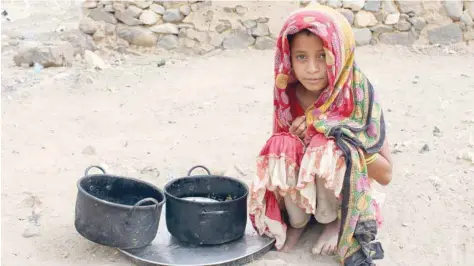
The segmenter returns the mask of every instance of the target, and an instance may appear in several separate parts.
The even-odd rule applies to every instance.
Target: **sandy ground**
[[[217,172],[223,172],[250,181],[254,174],[255,158],[271,131],[272,71],[272,51],[236,51],[219,53],[211,56],[168,59],[164,67],[157,67],[155,62],[164,56],[107,58],[113,67],[102,71],[87,70],[80,61],[69,68],[52,68],[39,71],[16,67],[11,59],[16,48],[8,47],[2,51],[2,96],[2,189],[1,193],[2,265],[133,265],[115,250],[91,243],[78,235],[73,225],[77,181],[90,164],[103,164],[110,173],[140,178],[161,186],[167,181],[168,175],[183,176],[193,165],[202,164]],[[474,54],[472,49],[432,49],[428,53],[412,52],[405,48],[365,47],[357,50],[357,60],[374,84],[383,104],[388,125],[388,137],[394,148],[395,171],[393,183],[382,190],[388,194],[384,210],[385,224],[379,235],[386,252],[386,258],[377,265],[471,265],[474,258],[474,165],[456,157],[461,150],[474,150]],[[29,17],[8,23],[2,23],[3,32],[25,31],[35,38],[42,39],[58,26],[73,27],[75,15],[50,6],[35,9]],[[318,232],[309,232],[293,254],[269,253],[252,265],[278,265],[285,262],[291,265],[336,265],[331,259],[309,255]],[[233,169],[236,165],[246,174],[242,175]],[[426,143],[430,151],[419,153]],[[441,133],[433,134],[434,127],[439,127]],[[42,18],[38,14],[49,15]]]

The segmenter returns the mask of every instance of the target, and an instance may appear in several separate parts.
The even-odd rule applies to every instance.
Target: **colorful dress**
[[[285,23],[278,37],[275,57],[274,116],[273,134],[261,151],[257,161],[257,175],[251,185],[249,208],[250,217],[256,231],[276,239],[276,248],[280,249],[285,242],[287,226],[282,216],[281,202],[284,197],[289,197],[296,205],[315,216],[317,220],[326,223],[337,217],[342,219],[337,248],[337,256],[342,265],[372,265],[374,259],[383,258],[383,250],[376,238],[377,231],[381,221],[378,204],[374,197],[363,153],[377,153],[384,143],[385,133],[384,121],[381,108],[375,96],[372,85],[356,65],[354,59],[355,42],[351,27],[343,15],[331,8],[317,4],[312,4],[291,14]],[[297,103],[294,86],[297,82],[291,71],[290,49],[287,37],[296,33],[306,28],[322,39],[325,52],[329,85],[321,94],[317,101],[308,110],[303,110]],[[304,114],[306,116],[307,130],[306,137],[302,140],[288,132],[293,119]],[[331,191],[337,201],[336,210],[328,203],[328,193],[321,193],[322,190]]]

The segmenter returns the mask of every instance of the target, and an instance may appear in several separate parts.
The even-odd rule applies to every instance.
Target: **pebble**
[[[113,24],[117,24],[117,20],[114,16],[113,14],[97,9],[93,9],[89,14],[89,17],[97,21],[102,21]]]
[[[164,59],[162,59],[157,62],[157,67],[161,67],[165,66],[166,62],[166,60]]]
[[[242,22],[242,24],[245,28],[249,29],[253,28],[257,26],[257,22],[254,20],[246,20]]]
[[[385,19],[384,23],[387,25],[393,25],[397,23],[398,23],[398,22],[400,18],[400,13],[391,13],[390,15],[389,13]]]
[[[254,44],[255,49],[260,50],[274,49],[276,44],[276,41],[270,37],[266,36],[262,37],[257,37],[256,39],[255,46]]]
[[[243,15],[248,12],[248,8],[240,5],[237,5],[235,8],[235,12],[240,15]]]
[[[222,45],[224,38],[224,36],[215,32],[209,32],[209,37],[210,41],[209,42],[212,46],[216,47],[220,47]]]
[[[451,0],[449,1],[443,1],[443,4],[448,16],[452,19],[458,22],[463,13],[463,1],[457,0]]]
[[[430,176],[429,179],[430,183],[437,189],[441,188],[442,182],[442,180],[436,176]]]
[[[333,8],[338,8],[342,7],[342,1],[340,0],[328,0],[327,3],[327,5]]]
[[[268,25],[263,23],[257,23],[257,27],[253,28],[252,29],[252,35],[255,37],[259,37],[266,36],[270,34]]]
[[[143,9],[145,9],[149,7],[153,2],[154,1],[146,1],[140,0],[138,1],[131,1],[131,4],[135,5],[140,8]]]
[[[136,6],[132,5],[128,6],[128,7],[126,11],[127,14],[135,18],[138,18],[143,11],[142,9]]]
[[[181,22],[184,18],[184,17],[178,9],[167,9],[163,15],[163,18],[164,22],[173,23]]]
[[[88,146],[84,148],[82,152],[82,154],[87,155],[95,155],[96,153],[96,151],[94,147],[92,146]]]
[[[420,17],[412,17],[414,18],[409,18],[408,20],[413,26],[416,30],[421,31],[426,25],[426,20],[424,18]]]
[[[349,9],[353,10],[354,11],[359,11],[363,8],[365,4],[365,0],[343,0],[343,7]]]
[[[408,0],[398,0],[400,1],[396,1],[398,5],[401,12],[406,14],[410,14],[417,15],[422,13],[423,11],[423,6],[421,5],[421,1],[412,0],[406,1]]]
[[[438,128],[440,127],[434,126],[433,133],[434,136],[439,137],[442,135],[441,130]]]
[[[39,227],[30,223],[28,223],[25,228],[22,234],[23,237],[25,238],[29,238],[34,237],[39,235],[40,233]]]
[[[462,13],[464,14],[460,17],[460,21],[464,23],[467,27],[471,27],[474,26],[474,22],[472,17],[469,14],[468,10],[466,10]]]
[[[364,10],[374,12],[378,12],[380,10],[381,6],[381,0],[367,0],[363,8]]]
[[[354,25],[359,28],[371,27],[376,25],[377,24],[377,20],[373,14],[371,12],[365,11],[361,10],[363,11],[359,11],[355,16],[354,23]]]
[[[474,164],[474,152],[472,152],[466,149],[463,150],[458,153],[457,159],[461,159],[471,163],[472,164]]]
[[[136,19],[132,13],[128,11],[128,8],[126,12],[116,11],[115,13],[115,17],[120,21],[129,26],[135,26],[140,25],[143,23],[138,19]]]
[[[84,58],[86,62],[87,67],[91,69],[100,70],[107,68],[107,66],[105,62],[98,55],[93,52],[89,50],[86,50],[84,54]],[[84,151],[83,152],[85,155]]]
[[[131,27],[123,25],[119,25],[117,28],[117,36],[123,39],[132,45],[143,46],[148,47],[152,47],[156,45],[158,37],[150,29],[143,27]]]
[[[86,0],[85,2],[84,0],[83,7],[88,9],[92,9],[97,7],[97,2],[94,0]]]
[[[379,39],[381,43],[392,45],[412,45],[417,39],[417,37],[411,32],[392,32],[388,33],[384,33],[380,34]]]
[[[165,9],[163,6],[156,4],[152,4],[149,8],[149,9],[157,14],[162,15],[164,14],[166,10]]]
[[[354,12],[348,9],[337,9],[337,11],[343,15],[351,25],[354,23],[354,19],[355,17]]]
[[[221,20],[221,21],[215,28],[216,32],[220,33],[224,33],[223,32],[232,28],[232,25],[230,21],[228,20]]]
[[[182,15],[186,16],[190,14],[191,10],[190,6],[188,5],[183,5],[179,7],[179,11],[180,11]]]
[[[90,35],[94,34],[99,27],[99,23],[96,21],[90,18],[83,18],[79,23],[79,29],[83,32]]]
[[[157,25],[150,27],[150,29],[152,32],[164,34],[178,34],[179,32],[178,26],[176,24],[170,23],[164,23],[166,24]]]
[[[173,35],[166,35],[162,37],[161,37],[158,42],[158,46],[167,50],[172,50],[178,48],[179,44],[179,40],[177,36]]]
[[[460,42],[463,40],[463,33],[459,25],[452,23],[454,24],[450,24],[429,30],[428,31],[428,40],[429,40],[431,44],[438,44],[447,45],[455,43]]]
[[[141,174],[152,174],[156,176],[157,177],[161,176],[160,175],[160,171],[157,168],[149,166],[147,167],[146,167],[141,170],[140,171]]]
[[[420,150],[419,149],[419,153],[420,153],[422,154],[430,151],[429,145],[428,144],[424,144]]]
[[[399,22],[394,25],[394,28],[400,31],[409,31],[411,27],[412,26],[410,22],[404,20],[400,20]]]
[[[248,35],[246,31],[240,30],[234,30],[228,35],[224,38],[223,43],[223,47],[226,49],[242,49],[254,44],[255,40],[252,36]]]
[[[141,22],[146,25],[153,25],[157,23],[159,18],[156,13],[150,10],[147,10],[143,11],[139,18]]]

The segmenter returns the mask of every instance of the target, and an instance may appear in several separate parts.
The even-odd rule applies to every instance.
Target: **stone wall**
[[[295,9],[306,5],[311,1],[253,1],[167,1],[145,0],[85,0],[83,7],[85,18],[81,20],[79,28],[98,46],[121,50],[132,46],[139,49],[145,47],[155,49],[174,50],[197,53],[206,53],[216,49],[239,49],[249,47],[257,49],[272,49],[279,31],[286,16]],[[474,1],[451,0],[445,1],[431,1],[357,0],[319,0],[318,2],[335,8],[343,14],[353,26],[357,45],[364,45],[381,43],[394,45],[431,44],[451,44],[465,41],[474,42]]]

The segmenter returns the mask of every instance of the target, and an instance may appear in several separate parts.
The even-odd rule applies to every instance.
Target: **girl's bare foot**
[[[340,227],[340,222],[337,218],[337,220],[325,225],[324,229],[312,250],[312,254],[334,255],[337,247],[338,236]]]
[[[294,228],[290,226],[288,226],[286,242],[285,243],[281,250],[283,252],[287,253],[291,251],[295,247],[299,240],[306,227],[307,226],[305,226],[301,228]]]

